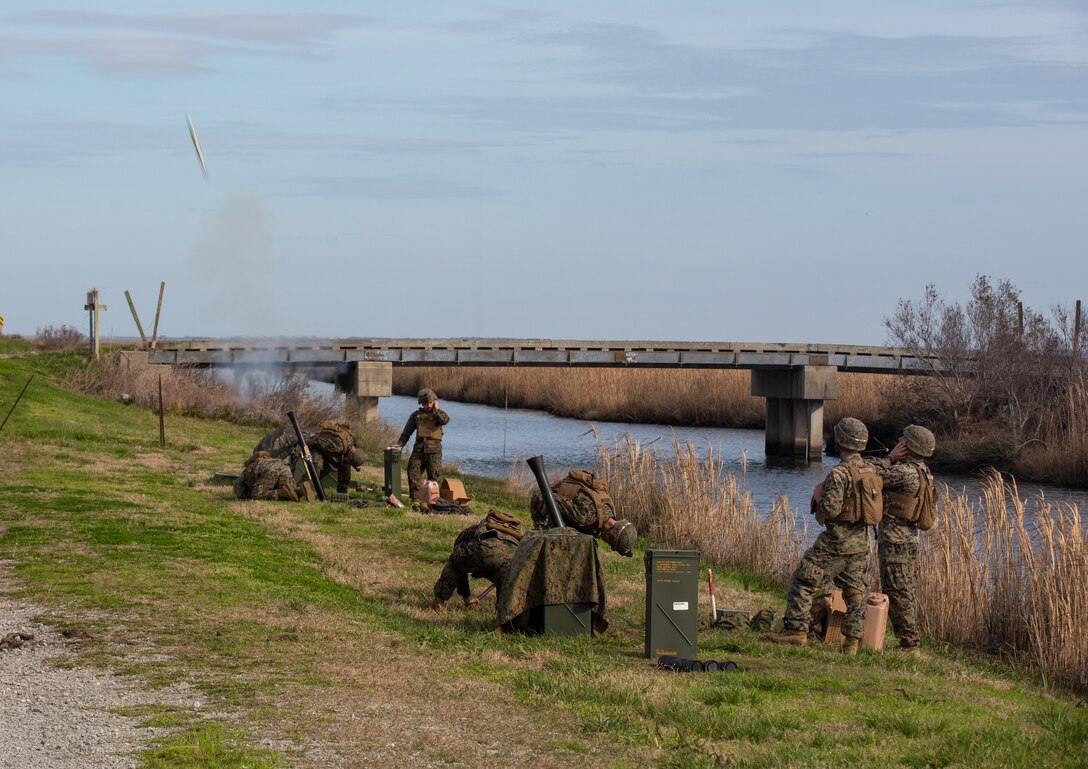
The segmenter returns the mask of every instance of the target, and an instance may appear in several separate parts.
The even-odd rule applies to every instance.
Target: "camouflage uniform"
[[[878,552],[882,590],[889,597],[889,619],[902,648],[918,647],[921,639],[917,596],[919,552],[919,531],[914,523],[886,514],[878,527]],[[913,458],[894,463],[883,460],[873,462],[884,481],[884,493],[895,492],[917,497],[920,486],[919,475],[930,471],[921,459]]]
[[[267,451],[260,451],[251,456],[234,484],[234,491],[238,499],[298,501],[299,496],[289,461],[282,459],[272,458]]]
[[[449,416],[445,411],[438,409],[431,411],[421,408],[411,414],[398,441],[399,446],[405,445],[413,432],[419,432],[408,462],[407,472],[409,487],[409,495],[412,500],[419,500],[419,489],[425,472],[429,480],[437,480],[442,472],[442,458],[441,427],[449,423]],[[438,437],[423,437],[436,433]]]
[[[588,494],[580,492],[572,499],[553,493],[554,499],[565,524],[583,533],[593,536],[599,535],[601,528],[597,508]],[[530,494],[530,511],[535,529],[549,529],[553,525],[539,490],[533,489]]]
[[[604,482],[588,471],[575,468],[564,478],[552,484],[551,490],[564,525],[591,536],[599,537],[615,551],[630,558],[638,536],[636,526],[626,519],[618,518],[613,501]],[[540,491],[535,489],[530,492],[530,512],[536,529],[543,530],[551,528],[552,522]],[[580,478],[589,482],[594,490],[592,494],[586,490],[584,483],[574,479]]]
[[[307,443],[313,455],[319,478],[325,471],[335,472],[337,477],[336,488],[337,493],[347,493],[349,488],[352,466],[359,467],[362,463],[362,454],[357,450],[356,439],[347,425],[330,421],[322,423],[317,432],[307,437]]]
[[[292,426],[288,423],[265,435],[254,448],[254,453],[265,451],[273,458],[281,459],[289,456],[297,450],[297,439]],[[309,440],[308,434],[304,430],[303,435],[304,439]]]
[[[486,579],[496,586],[501,596],[508,568],[519,545],[519,539],[506,532],[493,529],[485,519],[464,529],[456,538],[451,555],[445,565],[434,587],[434,595],[441,601],[448,601],[455,591],[463,598],[471,597],[469,576]]]
[[[847,612],[842,624],[843,635],[853,638],[861,638],[865,611],[863,597],[868,586],[869,538],[868,526],[864,522],[850,523],[836,523],[833,519],[839,515],[845,503],[855,495],[846,466],[850,463],[865,464],[859,455],[853,453],[832,469],[824,481],[824,493],[817,505],[817,512],[827,519],[824,530],[806,552],[791,578],[783,622],[783,633],[805,633],[808,629],[814,596],[831,581],[842,590]]]

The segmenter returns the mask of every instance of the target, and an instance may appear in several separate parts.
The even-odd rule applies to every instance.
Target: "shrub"
[[[58,328],[50,325],[37,329],[34,343],[37,348],[44,350],[58,350],[75,348],[88,345],[89,341],[87,336],[73,326],[63,325]]]

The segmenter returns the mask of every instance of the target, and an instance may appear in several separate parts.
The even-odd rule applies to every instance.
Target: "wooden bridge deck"
[[[386,362],[396,366],[515,366],[666,368],[792,368],[800,366],[831,366],[843,371],[878,373],[923,374],[932,372],[936,362],[897,348],[865,346],[774,343],[549,340],[537,339],[298,339],[194,340],[162,340],[148,358],[151,363],[191,365],[201,367],[236,366],[277,366],[316,367],[363,362]]]

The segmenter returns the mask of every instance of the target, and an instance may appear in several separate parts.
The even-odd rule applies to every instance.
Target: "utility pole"
[[[98,289],[91,289],[87,294],[87,302],[85,306],[85,310],[89,311],[90,331],[90,354],[94,359],[98,359],[100,355],[99,322],[99,312],[107,310],[107,306],[103,304],[99,304],[99,294]]]

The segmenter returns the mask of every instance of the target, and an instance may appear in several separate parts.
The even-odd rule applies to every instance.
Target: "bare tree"
[[[925,388],[932,401],[927,404],[939,427],[954,435],[979,422],[999,425],[1014,452],[1028,442],[1039,439],[1047,409],[1067,391],[1070,374],[1071,347],[1061,319],[1054,324],[1040,314],[1022,306],[1019,290],[1006,279],[993,284],[988,277],[979,275],[971,285],[971,298],[964,306],[946,301],[932,284],[927,286],[921,300],[900,299],[894,314],[884,319],[891,343],[930,358],[931,385]]]

